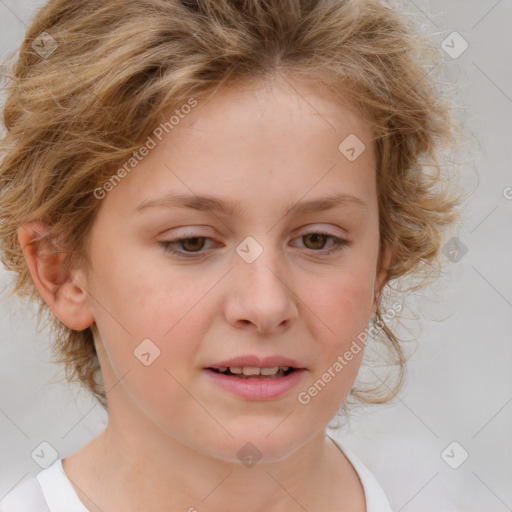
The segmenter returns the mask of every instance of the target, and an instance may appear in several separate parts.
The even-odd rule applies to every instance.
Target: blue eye
[[[205,245],[204,241],[208,240],[213,241],[213,239],[201,236],[178,238],[173,240],[161,241],[157,243],[162,246],[166,252],[185,258],[193,258],[197,256],[204,256],[206,251],[202,251]],[[317,232],[311,232],[300,236],[301,239],[313,238],[311,243],[316,244],[320,241],[321,248],[308,249],[315,253],[322,253],[322,255],[328,255],[341,250],[345,247],[350,246],[352,242],[327,233]],[[328,240],[332,240],[331,248],[326,250],[323,248]],[[178,250],[172,246],[180,246],[185,250]]]

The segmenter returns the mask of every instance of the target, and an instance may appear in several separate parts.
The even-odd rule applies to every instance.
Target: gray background
[[[451,68],[451,79],[457,79],[459,101],[465,108],[465,119],[474,136],[472,161],[463,169],[463,182],[474,190],[462,228],[455,234],[469,251],[457,262],[448,262],[446,275],[438,284],[436,294],[411,297],[421,311],[421,329],[412,336],[419,337],[409,364],[405,389],[391,405],[376,407],[354,417],[350,427],[335,434],[357,453],[385,489],[393,510],[411,512],[429,511],[512,511],[512,341],[512,187],[512,163],[508,152],[512,144],[512,41],[510,34],[512,7],[511,0],[417,0],[404,3],[417,20],[440,44],[453,31],[457,31],[470,46],[458,59],[444,55]],[[107,414],[75,386],[63,383],[56,366],[50,363],[47,332],[36,332],[35,308],[18,298],[4,299],[11,276],[0,266],[0,337],[1,341],[0,400],[0,499],[23,479],[42,470],[30,455],[43,440],[51,444],[62,458],[75,451],[104,428]],[[0,59],[21,42],[27,26],[40,1],[0,1]],[[459,461],[464,449],[470,456],[456,469],[449,467]]]

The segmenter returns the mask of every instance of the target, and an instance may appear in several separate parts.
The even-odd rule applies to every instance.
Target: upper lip
[[[292,359],[287,357],[277,355],[264,357],[250,354],[252,355],[244,355],[229,359],[224,360],[207,366],[206,368],[215,368],[213,369],[232,367],[245,367],[268,368],[288,366],[298,369],[304,369],[303,365]]]

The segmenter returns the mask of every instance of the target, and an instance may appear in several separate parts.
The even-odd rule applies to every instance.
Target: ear
[[[18,239],[20,244],[32,278],[39,292],[57,318],[70,329],[77,330],[83,330],[95,322],[89,304],[89,295],[83,286],[85,279],[82,273],[78,271],[71,272],[65,265],[67,254],[59,250],[55,243],[48,238],[36,240],[42,234],[48,231],[44,224],[38,221],[32,221],[18,227]]]
[[[376,274],[374,293],[374,300],[371,311],[372,315],[376,313],[379,304],[381,299],[381,294],[385,285],[388,280],[388,269],[390,265],[392,256],[392,251],[390,246],[386,245],[381,256],[381,265]]]

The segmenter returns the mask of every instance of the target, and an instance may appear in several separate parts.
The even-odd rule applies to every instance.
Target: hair
[[[223,86],[249,84],[279,75],[327,87],[334,98],[351,103],[371,126],[374,134],[378,191],[380,245],[378,265],[380,269],[384,246],[393,250],[385,284],[408,275],[436,275],[433,271],[440,268],[444,231],[458,220],[462,198],[443,176],[438,157],[441,148],[455,147],[458,141],[452,107],[437,87],[432,70],[441,57],[432,42],[405,15],[374,0],[93,0],[52,0],[39,10],[27,32],[15,61],[10,63],[3,117],[6,130],[0,148],[0,242],[2,263],[15,277],[10,295],[28,296],[39,304],[38,319],[45,318],[51,330],[54,358],[64,365],[67,380],[80,383],[108,408],[91,327],[78,331],[67,327],[53,315],[35,287],[17,237],[17,228],[27,221],[40,220],[47,229],[32,241],[41,250],[64,252],[67,268],[89,268],[88,236],[101,200],[93,192],[112,177],[113,170],[127,162],[169,112],[194,98],[203,99]],[[384,403],[397,394],[401,387],[406,357],[400,341],[384,320],[379,299],[375,339],[386,348],[396,377],[392,387],[385,384],[368,390],[353,389],[351,394],[364,403]],[[38,52],[37,39],[45,37],[47,53]],[[425,277],[414,289],[429,284]]]

